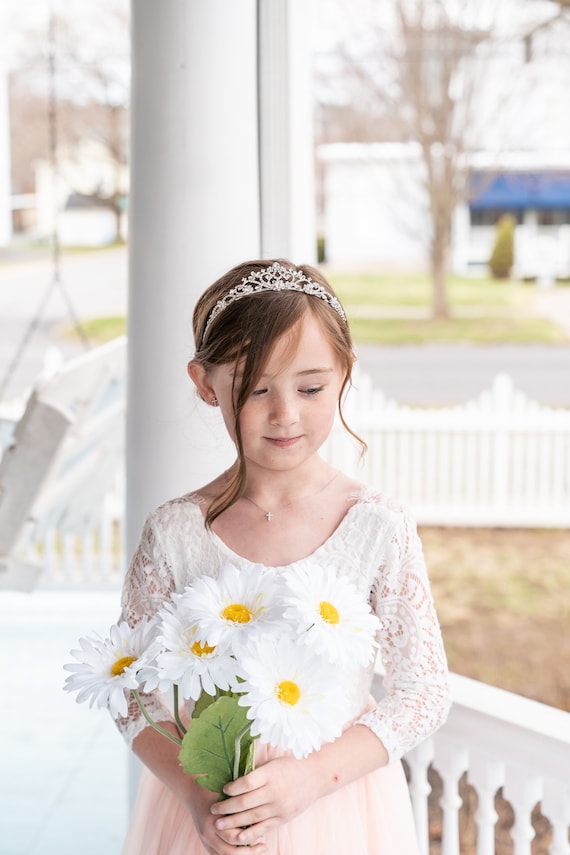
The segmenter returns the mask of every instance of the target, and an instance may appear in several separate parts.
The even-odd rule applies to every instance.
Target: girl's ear
[[[188,375],[195,385],[200,396],[206,403],[210,404],[217,399],[213,388],[209,380],[209,376],[206,370],[202,364],[195,360],[188,362],[187,369]]]

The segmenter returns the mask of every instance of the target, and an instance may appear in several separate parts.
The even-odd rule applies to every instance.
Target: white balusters
[[[69,532],[62,535],[62,560],[63,580],[64,584],[73,584],[75,577],[76,545],[75,536]]]
[[[123,517],[107,511],[101,514],[100,520],[93,520],[94,527],[78,536],[70,532],[61,533],[52,528],[47,528],[41,541],[37,545],[38,560],[43,562],[43,572],[41,578],[41,584],[48,587],[101,586],[120,586],[124,564]]]
[[[495,855],[495,827],[498,817],[495,807],[495,795],[504,782],[504,764],[495,760],[489,755],[475,751],[469,763],[468,780],[477,793],[478,805],[475,815],[475,819],[477,826],[477,855]]]
[[[406,760],[410,769],[411,778],[409,787],[417,834],[421,855],[429,855],[429,830],[428,799],[431,789],[428,779],[428,770],[434,755],[433,739],[428,739],[407,755]]]
[[[503,795],[510,803],[514,811],[515,819],[511,832],[511,836],[513,843],[513,855],[531,855],[531,843],[535,835],[535,830],[531,821],[532,811],[541,798],[542,790],[540,778],[528,772],[523,767],[513,766],[507,768]]]
[[[463,769],[467,768],[467,781],[476,791],[478,806],[475,814],[478,836],[477,855],[494,855],[497,815],[500,809],[495,807],[495,796],[502,786],[502,795],[514,811],[514,823],[510,831],[513,855],[530,855],[535,834],[532,819],[535,808],[540,808],[541,820],[537,826],[540,851],[553,855],[570,855],[569,835],[570,825],[570,713],[455,674],[451,674],[453,704],[447,722],[436,734],[433,767],[444,781],[444,793],[441,800],[444,816],[442,855],[458,855],[457,810],[459,803],[457,788]],[[543,819],[550,823],[552,831],[548,829]]]
[[[564,782],[550,778],[544,782],[541,807],[544,814],[549,820],[552,826],[552,840],[549,851],[549,855],[570,855],[570,846],[568,832],[570,824],[570,784],[568,780]]]
[[[442,855],[459,855],[460,851],[459,830],[459,810],[462,805],[462,800],[459,794],[459,780],[468,767],[468,752],[464,745],[441,738],[439,734],[435,738],[435,765],[442,779],[443,785],[443,793],[440,802],[443,812],[443,820]]]

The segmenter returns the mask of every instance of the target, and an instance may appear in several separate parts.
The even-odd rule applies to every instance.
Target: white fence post
[[[339,421],[323,451],[329,461],[353,476],[409,504],[420,524],[435,525],[542,527],[558,528],[570,526],[570,410],[541,406],[516,389],[511,378],[503,373],[496,377],[491,388],[463,406],[441,408],[423,408],[398,405],[373,388],[369,377],[358,374],[345,406],[346,419],[353,430],[368,442],[368,454],[363,466],[347,451]]]

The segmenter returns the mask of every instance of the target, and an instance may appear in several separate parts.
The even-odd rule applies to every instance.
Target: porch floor
[[[105,636],[118,614],[120,592],[39,590],[29,594],[0,590],[0,646],[4,686],[0,707],[0,855],[86,855],[120,855],[128,814],[128,752],[108,713],[75,702],[75,695],[66,694],[62,689],[66,674],[62,664],[72,661],[69,650],[77,647],[78,637],[97,631]]]

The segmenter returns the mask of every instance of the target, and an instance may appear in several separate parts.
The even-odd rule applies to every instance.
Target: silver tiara
[[[210,326],[214,319],[232,303],[251,294],[266,291],[292,291],[301,292],[318,298],[329,304],[345,322],[346,316],[342,306],[338,299],[327,291],[324,287],[314,282],[311,278],[300,271],[287,268],[278,262],[274,263],[243,278],[240,284],[229,290],[215,305],[209,315],[203,332],[201,344],[205,341]]]

